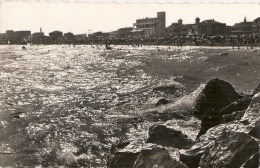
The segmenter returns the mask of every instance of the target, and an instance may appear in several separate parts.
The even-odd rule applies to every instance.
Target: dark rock
[[[220,111],[217,111],[213,109],[209,110],[203,114],[201,125],[201,129],[197,137],[198,137],[204,134],[209,129],[220,124],[221,123],[225,123],[230,122],[236,120],[240,120],[244,114],[246,109],[247,109],[252,99],[251,97],[243,97],[219,110]]]
[[[147,140],[147,143],[153,143],[164,146],[169,146],[179,148],[186,148],[190,146],[192,142],[192,140],[188,139],[188,137],[187,135],[183,135],[180,131],[177,131],[173,129],[167,128],[166,126],[162,125],[154,125],[149,128],[149,136]]]
[[[221,56],[225,56],[229,54],[226,52],[221,53],[219,55]]]
[[[201,152],[202,153],[198,152],[197,153],[195,152],[193,153],[188,154],[182,153],[180,155],[180,161],[186,165],[190,168],[198,168],[199,166],[200,161],[201,157],[204,154]]]
[[[235,167],[240,167],[246,163],[252,158],[256,155],[259,154],[259,149],[258,144],[253,138],[248,135],[244,133],[232,132],[223,132],[221,136],[217,137],[213,144],[208,146],[200,160],[200,167],[220,167],[224,168]],[[257,165],[259,165],[259,159],[256,164]]]
[[[260,107],[259,109],[260,105],[260,93],[258,93],[254,95],[252,100],[250,104],[240,121],[244,123],[247,122],[252,128],[256,126],[256,125],[260,125]]]
[[[161,98],[156,102],[155,107],[156,107],[160,105],[168,104],[169,102],[170,101],[165,98]]]
[[[260,126],[258,125],[259,126],[255,126],[248,134],[255,138],[260,139]]]
[[[234,102],[221,109],[220,112],[222,115],[229,114],[233,113],[233,112],[245,110],[247,109],[249,105],[252,100],[252,97],[244,96],[246,97],[241,98]]]
[[[245,110],[241,111],[238,111],[234,112],[231,114],[227,114],[222,116],[222,119],[220,123],[222,123],[222,124],[230,122],[236,120],[240,120],[243,116],[245,112]]]
[[[154,167],[161,168],[187,168],[189,167],[180,162],[176,160],[171,158],[167,150],[163,148],[155,148],[151,150],[142,150],[138,157],[137,158],[136,162],[135,160],[134,168],[150,168]]]
[[[116,152],[108,161],[108,167],[111,168],[133,168],[135,162],[140,152],[135,153],[129,152]]]
[[[126,146],[130,144],[130,142],[128,141],[122,141],[120,142],[116,143],[118,144],[113,144],[111,147],[110,152],[113,153],[117,151],[118,149],[122,149],[126,147]]]
[[[205,87],[199,95],[195,103],[194,112],[194,114],[201,118],[204,113],[214,110],[217,111],[237,100],[241,97],[240,96],[234,89],[231,84],[222,80],[217,79],[213,79],[207,83]]]
[[[205,113],[204,113],[201,123],[201,128],[199,133],[198,134],[197,138],[206,133],[207,130],[215,126],[219,125],[222,118],[222,116],[219,112],[214,110],[213,108],[212,110]]]
[[[241,167],[246,168],[259,168],[259,160],[260,156],[259,153],[255,153],[257,154],[253,155],[253,157],[252,157],[245,162]]]

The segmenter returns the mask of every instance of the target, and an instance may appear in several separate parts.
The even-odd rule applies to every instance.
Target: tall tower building
[[[157,37],[161,37],[165,35],[166,19],[166,13],[164,12],[157,12],[157,28],[156,26],[157,31],[156,33]]]

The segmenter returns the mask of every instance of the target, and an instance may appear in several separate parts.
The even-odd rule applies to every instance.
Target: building
[[[109,39],[113,40],[114,39],[118,39],[119,38],[119,34],[117,30],[115,31],[109,32]]]
[[[96,32],[92,34],[88,34],[90,35],[88,36],[90,40],[104,40],[109,38],[109,33],[104,33],[100,31],[101,32]]]
[[[173,23],[169,26],[167,27],[165,31],[167,36],[180,35],[180,29],[183,25],[182,21],[184,20],[180,19],[179,19],[177,23]]]
[[[219,35],[226,35],[226,25],[225,23],[221,23],[216,21],[213,19],[211,20],[205,20],[200,23],[198,27],[198,33],[201,35],[206,35],[210,36]]]
[[[28,42],[26,41],[30,38],[31,34],[31,31],[20,31],[6,30],[6,32],[3,36],[5,41],[9,41],[11,43],[23,43]]]
[[[123,39],[127,38],[131,36],[131,31],[134,29],[131,27],[124,27],[126,28],[121,28],[115,31],[113,31],[109,33],[109,39]]]
[[[63,36],[63,33],[60,31],[52,31],[54,32],[50,32],[49,35],[51,40],[54,41],[60,40]]]
[[[256,34],[260,34],[260,17],[256,18],[253,22],[253,32]]]
[[[45,37],[43,32],[36,32],[32,34],[32,38],[31,39],[33,43],[43,43],[44,41],[44,39]]]
[[[64,33],[64,38],[65,42],[74,42],[76,38],[75,37],[73,33],[69,32],[68,33]]]
[[[231,34],[236,35],[245,35],[252,34],[253,32],[253,27],[254,23],[252,22],[248,22],[246,18],[247,17],[245,17],[243,22],[237,23],[233,26],[232,26],[231,30]]]
[[[165,23],[166,25],[165,18],[165,12],[157,12],[157,17],[155,18],[149,18],[147,17],[143,19],[137,19],[135,24],[134,22],[133,26],[135,31],[133,31],[134,33],[140,31],[140,33],[143,29],[144,33],[144,38],[162,37],[166,36],[165,35]]]
[[[167,36],[177,35],[178,36],[196,35],[199,35],[199,29],[200,19],[197,17],[194,24],[183,24],[183,20],[181,19],[179,19],[177,23],[173,23],[168,27],[166,28],[166,32]]]
[[[87,35],[85,34],[76,34],[78,35],[74,35],[76,40],[76,41],[81,43],[82,42],[86,42],[87,40]]]

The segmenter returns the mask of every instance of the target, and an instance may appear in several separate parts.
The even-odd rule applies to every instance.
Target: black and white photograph
[[[130,1],[60,0],[1,0],[0,5],[0,168],[259,168],[260,146],[260,0],[230,2],[220,1],[164,1]]]

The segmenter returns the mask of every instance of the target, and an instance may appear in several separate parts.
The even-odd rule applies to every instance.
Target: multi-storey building
[[[198,30],[200,35],[207,35],[211,36],[218,35],[225,35],[226,33],[226,25],[225,23],[221,23],[216,21],[213,19],[211,20],[206,20],[202,21],[199,25],[199,29]]]
[[[260,17],[256,18],[253,22],[253,32],[256,34],[260,34]]]
[[[109,38],[109,33],[105,33],[100,31],[101,32],[96,32],[92,34],[89,34],[88,38],[91,40],[105,40]]]
[[[155,18],[149,18],[147,17],[143,19],[137,19],[135,24],[134,22],[134,31],[132,32],[139,32],[139,30],[143,30],[144,32],[144,38],[160,37],[164,37],[165,35],[165,23],[166,25],[165,16],[165,12],[157,12],[157,17]]]
[[[237,23],[233,26],[232,26],[231,30],[231,34],[236,35],[243,35],[252,34],[253,32],[253,22],[248,22],[246,18],[247,17],[245,17],[243,22]]]

